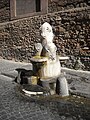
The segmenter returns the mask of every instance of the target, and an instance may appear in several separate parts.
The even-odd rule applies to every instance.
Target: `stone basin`
[[[30,59],[31,63],[42,63],[48,61],[48,58],[47,57],[35,56]]]
[[[48,57],[35,56],[30,59],[33,66],[33,70],[35,75],[41,78],[45,78],[56,77],[60,75],[61,71],[60,61],[59,60],[57,56],[57,59],[52,61],[53,60],[48,59]]]

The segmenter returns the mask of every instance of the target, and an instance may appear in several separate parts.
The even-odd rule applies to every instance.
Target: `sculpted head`
[[[46,41],[48,43],[53,41],[54,34],[53,33],[51,25],[49,23],[45,22],[41,27],[41,35]]]

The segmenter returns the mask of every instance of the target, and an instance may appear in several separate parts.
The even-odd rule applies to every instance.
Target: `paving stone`
[[[42,106],[36,104],[38,103],[36,103],[26,102],[21,100],[21,101],[19,100],[20,103],[19,105],[18,103],[19,109],[14,108],[17,107],[17,104],[13,105],[15,101],[16,102],[17,102],[19,101],[17,100],[21,98],[16,97],[15,93],[13,91],[14,95],[12,94],[10,94],[14,96],[12,98],[11,96],[10,98],[9,93],[4,96],[4,98],[9,96],[9,97],[9,101],[13,100],[11,101],[13,102],[10,102],[11,105],[9,105],[13,107],[10,107],[11,118],[10,116],[9,119],[11,120],[15,120],[13,119],[17,120],[22,118],[20,117],[22,116],[23,120],[24,119],[26,118],[26,120],[29,118],[29,119],[33,120],[37,119],[38,120],[53,120],[53,118],[56,118],[54,117],[55,115],[57,119],[58,117],[58,120],[60,120],[60,116],[56,114],[59,114],[57,113],[53,115],[54,112],[53,111],[58,107],[54,106],[58,104],[54,103],[51,103],[47,105],[44,104],[44,107],[42,103]],[[61,105],[59,105],[58,111],[59,109],[64,110],[63,109],[66,109],[66,105],[65,108],[63,105],[62,109],[61,108]],[[2,101],[2,104],[8,103],[6,100],[8,100],[7,98],[5,101],[5,103],[3,99]],[[7,112],[7,108],[6,110],[5,108],[6,112],[3,112],[3,113],[5,116]],[[18,116],[19,115],[21,114],[22,115],[21,116]],[[27,108],[30,107],[30,109]],[[16,112],[11,112],[14,111]],[[10,92],[9,90],[8,92]],[[71,107],[70,109],[72,109]]]
[[[86,120],[90,118],[90,105],[87,100],[87,103],[81,100],[82,101],[78,101],[80,98],[75,97],[74,96],[72,100],[69,101],[68,99],[70,98],[56,100],[56,98],[55,97],[54,101],[50,99],[49,101],[44,100],[40,101],[31,101],[28,99],[23,97],[19,94],[16,91],[16,83],[13,83],[12,78],[2,75],[0,75],[0,120],[36,120],[34,119],[39,120],[67,120],[71,119],[75,120],[79,119]]]
[[[1,59],[0,60],[0,73],[3,72],[9,71],[8,72],[16,69],[17,68],[22,67],[28,64],[26,63],[25,63],[21,62],[23,63],[19,62],[12,61]]]

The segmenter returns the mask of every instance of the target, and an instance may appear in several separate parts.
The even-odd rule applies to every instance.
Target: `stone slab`
[[[77,70],[67,68],[63,67],[62,68],[62,72],[66,72],[66,73],[78,76],[87,78],[90,78],[90,71]],[[89,79],[89,80],[90,80],[90,79]]]
[[[69,89],[71,93],[82,96],[87,97],[89,97],[90,99],[90,84],[80,80],[81,79],[77,80],[75,82],[75,80],[70,83],[72,84],[69,84]]]
[[[8,60],[0,59],[0,73],[3,72],[15,70],[16,68],[20,68],[24,66],[25,68],[27,64],[28,66],[30,64],[31,66],[31,63],[17,62]],[[30,66],[30,68],[31,68],[31,67]]]
[[[80,96],[89,97],[90,99],[90,71],[75,70],[66,68],[62,68],[62,72],[65,72],[66,75],[65,75],[68,82],[69,87],[69,91],[73,94],[80,95]]]
[[[5,76],[7,76],[11,78],[16,78],[18,76],[18,72],[15,70],[11,71],[5,72],[0,73]]]

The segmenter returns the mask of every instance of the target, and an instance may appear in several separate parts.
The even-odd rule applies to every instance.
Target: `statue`
[[[46,22],[40,27],[41,31],[41,35],[43,39],[41,42],[42,43],[36,43],[35,46],[36,55],[31,58],[30,60],[32,64],[33,68],[32,71],[28,70],[20,69],[17,70],[18,72],[17,82],[20,84],[24,84],[28,83],[26,84],[31,85],[37,86],[38,85],[43,87],[41,88],[47,88],[45,89],[49,90],[51,95],[56,94],[56,93],[62,96],[67,96],[69,95],[68,91],[68,87],[66,79],[62,73],[61,72],[61,67],[59,57],[56,53],[57,49],[57,48],[53,42],[54,35],[53,32],[51,25],[48,23]],[[36,94],[35,91],[34,94]],[[25,90],[24,91],[25,93]]]
[[[42,31],[41,35],[43,38],[42,44],[43,48],[41,55],[41,56],[45,56],[48,57],[53,60],[56,60],[56,51],[57,49],[54,43],[53,42],[54,35],[52,29],[51,25],[49,23],[45,22],[41,27],[41,31]]]
[[[41,31],[41,36],[43,37],[43,41],[42,39],[41,43],[37,43],[35,48],[36,48],[37,53],[35,54],[37,55],[48,58],[46,65],[44,65],[41,69],[41,74],[44,74],[40,76],[45,77],[52,77],[59,76],[61,72],[61,68],[59,59],[57,55],[56,56],[56,51],[57,49],[54,43],[53,42],[54,35],[52,29],[51,25],[48,23],[46,22],[40,27]]]

